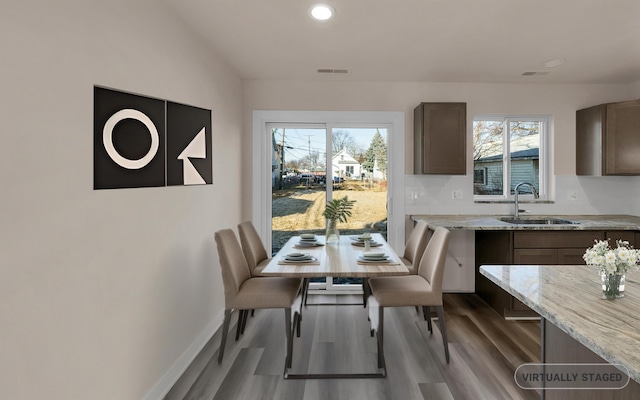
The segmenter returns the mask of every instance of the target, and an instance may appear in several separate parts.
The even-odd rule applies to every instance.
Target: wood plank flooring
[[[513,379],[514,370],[522,363],[540,361],[540,323],[536,321],[506,321],[474,294],[445,294],[445,315],[451,359],[446,365],[440,332],[435,318],[433,335],[429,334],[426,321],[417,315],[414,308],[393,308],[385,310],[385,353],[388,377],[380,379],[333,379],[283,380],[285,347],[283,310],[256,310],[255,316],[248,319],[245,334],[235,341],[235,323],[232,324],[222,364],[217,363],[219,332],[215,335],[167,395],[164,400],[301,399],[309,400],[364,399],[444,399],[451,400],[540,399],[539,392],[519,389]],[[377,372],[377,350],[375,338],[370,337],[367,310],[360,306],[309,306],[303,310],[302,333],[300,338],[295,338],[292,373],[306,373]],[[331,296],[310,296],[310,302],[357,302],[362,297],[349,295]]]

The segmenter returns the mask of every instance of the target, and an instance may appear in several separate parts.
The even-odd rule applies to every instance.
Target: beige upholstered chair
[[[420,220],[415,225],[405,245],[404,251],[401,260],[409,270],[409,273],[413,275],[417,274],[417,266],[418,266],[423,253],[426,247],[428,236],[428,224],[425,220]],[[367,277],[363,281],[363,305],[365,305],[370,292]],[[416,306],[416,311],[420,311]]]
[[[244,310],[255,309],[281,308],[285,310],[285,320],[287,344],[286,367],[290,367],[293,336],[292,324],[300,330],[299,315],[301,307],[301,299],[298,295],[302,282],[299,278],[268,277],[252,278],[249,269],[247,262],[234,232],[230,229],[223,229],[215,233],[215,240],[217,245],[221,267],[225,296],[225,309],[223,327],[218,362],[222,362],[228,330],[233,310]]]
[[[270,261],[270,259],[262,241],[253,224],[249,220],[238,224],[238,231],[243,252],[249,266],[252,278],[253,277],[261,276],[262,271]]]
[[[415,225],[405,245],[404,252],[401,260],[409,270],[409,274],[414,275],[418,274],[418,268],[420,261],[425,249],[430,235],[427,222],[423,220],[419,220]],[[420,312],[419,307],[416,306],[416,312]],[[426,313],[425,315],[425,320],[427,320]]]
[[[427,244],[428,235],[428,222],[421,220],[416,223],[405,245],[404,252],[401,260],[407,267],[412,275],[418,274],[418,266]]]
[[[380,368],[384,368],[383,338],[384,324],[384,308],[389,307],[418,306],[426,307],[426,313],[429,317],[429,330],[433,334],[430,318],[430,307],[432,306],[436,308],[444,346],[446,362],[449,363],[449,352],[444,317],[442,290],[442,284],[447,253],[448,249],[449,230],[438,226],[429,241],[420,262],[417,275],[381,277],[370,278],[369,282],[372,294],[369,300],[369,315],[372,322],[372,332],[377,330],[379,355],[378,362]]]

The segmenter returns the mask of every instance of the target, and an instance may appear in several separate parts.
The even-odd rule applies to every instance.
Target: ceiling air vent
[[[540,76],[545,75],[549,73],[549,71],[527,71],[520,74],[523,76]]]
[[[322,68],[317,70],[318,73],[331,74],[348,74],[350,70],[346,69],[334,69]]]

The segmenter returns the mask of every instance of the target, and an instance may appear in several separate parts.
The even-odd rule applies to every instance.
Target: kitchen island
[[[640,324],[640,281],[632,274],[627,276],[625,297],[613,300],[602,300],[600,278],[596,271],[586,266],[572,265],[557,266],[507,265],[481,265],[480,273],[533,310],[541,316],[542,336],[542,349],[541,358],[543,363],[610,363],[632,379],[623,390],[612,389],[586,390],[544,390],[545,399],[636,399],[640,398]]]

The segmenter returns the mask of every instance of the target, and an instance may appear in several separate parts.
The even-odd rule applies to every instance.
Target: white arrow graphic
[[[205,180],[201,176],[188,158],[206,158],[206,143],[205,128],[203,127],[190,143],[184,149],[177,158],[178,159],[183,161],[183,177],[184,185],[206,184]]]

